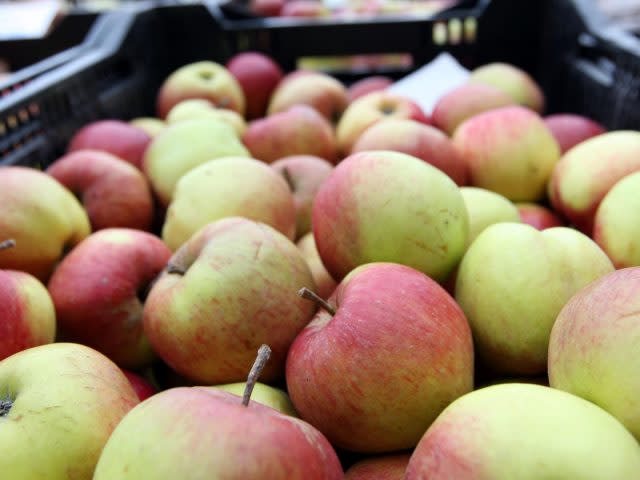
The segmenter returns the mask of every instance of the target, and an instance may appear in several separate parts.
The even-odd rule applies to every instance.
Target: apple
[[[223,66],[217,63],[209,61],[201,61],[182,66],[172,73],[163,83],[158,93],[157,100],[158,117],[164,119],[173,106],[184,100],[194,98],[202,98],[210,101],[217,107],[231,109],[244,116],[245,108],[245,100],[242,88],[233,75]]]
[[[314,318],[295,340],[289,350],[286,367],[286,379],[290,397],[300,417],[318,428],[334,445],[351,451],[367,453],[394,451],[414,447],[430,424],[449,403],[473,388],[473,349],[471,333],[464,315],[453,299],[438,284],[422,273],[402,265],[387,263],[373,263],[356,268],[342,282]]]
[[[309,155],[295,155],[280,159],[271,164],[271,167],[285,179],[293,195],[296,217],[296,238],[300,238],[311,231],[311,213],[313,200],[318,189],[333,170],[333,166],[324,159]]]
[[[379,91],[364,95],[348,105],[337,125],[336,132],[338,146],[344,155],[348,155],[357,139],[364,131],[375,123],[383,119],[393,118],[398,119],[406,119],[422,121],[425,117],[419,106],[409,98],[383,91]]]
[[[432,114],[433,125],[440,129],[451,137],[454,133],[456,128],[466,120],[480,113],[494,109],[509,106],[515,103],[513,99],[501,90],[488,85],[469,83],[455,88],[441,97],[435,105]]]
[[[149,364],[155,358],[143,331],[142,316],[144,297],[151,283],[163,269],[171,256],[171,252],[161,240],[149,233],[128,229],[105,229],[91,235],[62,260],[49,281],[48,287],[55,306],[58,325],[65,339],[85,344],[103,353],[120,366],[127,368],[138,368]]]
[[[283,376],[286,351],[295,337],[309,321],[314,312],[314,306],[295,295],[303,285],[313,289],[313,278],[301,253],[289,239],[268,225],[236,217],[221,220],[207,225],[190,238],[170,259],[170,266],[151,289],[144,308],[144,327],[154,349],[162,359],[178,373],[200,383],[212,384],[231,383],[244,380],[246,371],[255,355],[255,349],[262,343],[268,343],[273,350],[273,358],[262,376],[267,384]]]
[[[395,262],[415,268],[438,280],[444,279],[459,261],[465,251],[468,234],[468,216],[464,201],[456,184],[443,172],[421,160],[406,154],[387,151],[372,151],[353,154],[341,162],[316,193],[312,213],[312,223],[315,240],[323,264],[334,279],[339,280],[359,265],[372,262]]]
[[[298,416],[288,395],[283,390],[261,383],[256,383],[253,389],[251,400],[272,408],[284,414],[296,417]],[[231,393],[243,398],[247,383],[245,382],[239,382],[230,384],[218,385],[213,388]]]
[[[264,116],[271,96],[284,74],[278,64],[271,58],[261,53],[249,51],[236,54],[227,62],[226,66],[229,71],[236,79],[241,86],[246,100],[246,119],[251,120]],[[269,3],[269,9],[261,8],[259,2],[254,0],[253,7],[258,9],[257,13],[275,17],[279,12],[284,1],[278,0]],[[267,3],[263,1],[262,6]],[[273,9],[274,11],[263,11]]]
[[[358,462],[350,467],[345,473],[345,480],[403,480],[406,468],[410,458],[410,454],[396,454],[364,459]]]
[[[197,166],[220,157],[235,156],[250,156],[249,152],[241,143],[232,127],[218,119],[214,120],[208,118],[202,119],[185,120],[170,126],[153,139],[146,151],[143,165],[143,169],[151,184],[153,189],[162,205],[167,206],[171,201],[176,183],[186,173]]]
[[[595,480],[635,478],[640,470],[640,447],[631,434],[613,417],[597,406],[571,394],[539,385],[511,383],[487,387],[465,395],[449,405],[428,430],[412,454],[404,479],[409,480],[429,479],[434,480],[475,480],[483,478],[495,480],[537,480],[542,478]]]
[[[331,276],[324,266],[317,250],[314,237],[312,232],[310,232],[297,241],[297,245],[307,262],[316,286],[316,293],[322,298],[327,299],[333,292],[337,285],[336,281]]]
[[[555,168],[547,190],[554,209],[568,219],[582,231],[588,235],[592,233],[594,216],[600,203],[608,191],[623,177],[640,170],[640,131],[615,131],[602,134],[587,140],[577,145],[564,155]]]
[[[211,118],[213,120],[220,120],[230,125],[234,130],[240,139],[246,129],[246,123],[243,117],[235,111],[221,108],[216,108],[209,100],[201,99],[188,99],[180,102],[173,107],[166,116],[166,123],[170,125],[186,120]]]
[[[469,247],[459,267],[454,296],[465,313],[473,331],[477,358],[494,371],[518,375],[538,375],[546,370],[549,336],[555,319],[566,302],[584,286],[614,270],[613,266],[603,251],[590,239],[576,230],[560,227],[539,231],[529,225],[517,223],[499,223],[487,227]]]
[[[547,116],[543,119],[559,144],[562,154],[566,153],[570,149],[583,141],[606,132],[606,128],[594,121],[586,117],[579,115],[567,113],[562,113]]]
[[[521,222],[519,213],[515,205],[503,196],[485,189],[474,187],[463,187],[459,190],[464,200],[469,216],[469,228],[468,245],[470,245],[481,232],[491,225],[502,222],[513,222],[517,223]]]
[[[122,371],[126,377],[129,381],[135,392],[139,400],[139,401],[143,401],[157,393],[157,389],[148,381],[143,377],[137,374],[127,370],[122,369]]]
[[[466,184],[468,175],[466,163],[447,136],[436,128],[413,120],[401,119],[385,119],[374,124],[363,132],[352,147],[352,153],[375,150],[389,150],[407,154],[421,159],[445,173],[458,185]]]
[[[492,86],[502,91],[510,96],[514,101],[539,113],[541,113],[544,109],[545,100],[543,92],[533,78],[528,73],[510,64],[496,62],[481,66],[473,70],[469,78],[469,82]]]
[[[638,346],[640,339],[640,268],[626,268],[612,273],[597,280],[575,294],[559,313],[551,333],[549,348],[549,376],[551,386],[589,400],[615,416],[640,441],[640,412],[637,407],[637,393],[640,386],[640,379],[636,374],[640,361]]]
[[[6,454],[0,455],[0,470],[5,478],[13,480],[42,479],[52,480],[91,479],[100,454],[113,430],[128,411],[138,403],[135,392],[119,368],[100,353],[83,345],[64,343],[55,343],[31,348],[12,355],[0,362],[0,444]]]
[[[0,167],[0,239],[12,238],[17,242],[15,248],[0,252],[0,268],[26,271],[45,283],[59,260],[65,253],[91,233],[91,229],[86,212],[71,192],[50,176],[31,168],[14,166]]]
[[[201,228],[210,223],[226,217],[239,216],[267,224],[279,231],[291,239],[295,239],[296,225],[296,214],[293,196],[285,180],[275,171],[264,163],[254,159],[237,157],[227,157],[211,161],[193,169],[182,177],[176,187],[173,200],[168,209],[161,237],[172,250],[176,250]]]
[[[67,151],[72,152],[80,150],[101,150],[116,156],[140,169],[144,153],[152,137],[144,130],[126,122],[117,120],[100,120],[91,123],[80,129],[70,140]]]
[[[519,212],[521,221],[534,227],[539,230],[542,230],[554,227],[565,226],[564,222],[553,212],[547,208],[534,203],[522,202],[524,203],[517,203],[516,206]]]
[[[609,257],[617,268],[640,266],[640,170],[622,179],[611,188],[600,204],[596,213],[593,234],[593,238]]]
[[[162,131],[166,125],[164,121],[154,117],[137,117],[129,121],[129,125],[130,124],[144,131],[152,138]]]
[[[357,99],[369,93],[385,90],[385,89],[393,84],[393,80],[389,77],[376,75],[367,77],[355,82],[348,87],[347,94],[348,102],[351,103]]]
[[[285,0],[250,0],[250,10],[256,14],[262,16],[272,17],[275,16],[279,16],[281,10],[285,3]],[[247,98],[248,105],[251,101]],[[229,68],[229,65],[226,66]]]
[[[98,150],[78,150],[64,156],[53,163],[46,172],[75,194],[81,201],[87,213],[93,230],[115,227],[149,230],[153,217],[153,197],[146,178],[137,168],[115,156]]]
[[[249,124],[243,138],[244,143],[254,157],[267,163],[271,163],[283,157],[295,155],[314,155],[333,163],[337,162],[337,153],[336,142],[332,126],[327,120],[314,109],[306,105],[296,105],[285,111],[271,115],[263,119],[255,120]]]
[[[491,110],[474,116],[462,123],[455,131],[453,141],[468,165],[471,185],[491,190],[504,196],[513,201],[535,201],[544,197],[547,183],[560,156],[559,147],[553,136],[542,120],[534,111],[518,106],[511,106]]]
[[[290,0],[285,2],[280,12],[280,17],[300,17],[315,18],[330,16],[330,11],[322,2],[314,0]]]

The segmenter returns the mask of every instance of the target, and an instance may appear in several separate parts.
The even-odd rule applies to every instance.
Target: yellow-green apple
[[[194,98],[202,98],[210,101],[217,107],[231,109],[244,116],[245,108],[245,100],[242,88],[233,75],[223,66],[217,63],[209,61],[200,61],[180,67],[165,79],[158,93],[156,106],[159,118],[164,119],[173,106],[184,100]]]
[[[364,95],[348,105],[337,125],[336,132],[338,147],[344,155],[348,155],[359,136],[368,128],[380,120],[389,118],[417,120],[423,122],[425,117],[420,107],[413,101],[406,97],[384,91],[378,91]]]
[[[331,12],[323,3],[315,0],[290,0],[285,2],[280,12],[280,17],[294,17],[317,18],[329,16]]]
[[[250,402],[246,407],[238,396],[212,388],[200,387],[180,387],[160,392],[133,409],[117,427],[103,451],[95,472],[94,480],[131,479],[168,480],[178,478],[185,480],[215,479],[238,480],[342,480],[343,473],[338,457],[326,438],[312,426],[297,418],[283,414],[258,402]]]
[[[202,119],[186,120],[169,126],[153,139],[145,153],[143,169],[162,205],[166,206],[170,203],[176,183],[186,173],[197,166],[220,157],[235,156],[249,156],[249,152],[241,143],[232,127],[227,123],[220,120]]]
[[[345,480],[403,480],[406,469],[410,458],[410,454],[396,454],[370,458],[360,461],[350,467],[345,473]]]
[[[333,165],[321,158],[309,155],[296,155],[282,158],[271,164],[271,167],[281,174],[286,181],[293,195],[296,217],[296,238],[300,238],[311,231],[311,213],[313,200],[318,189],[333,170]]]
[[[76,195],[82,203],[87,212],[93,231],[113,227],[118,227],[147,230],[151,227],[153,216],[153,198],[148,182],[139,169],[111,154],[97,150],[77,150],[64,156],[53,163],[46,172]]]
[[[614,185],[601,202],[596,213],[594,224],[593,238],[609,257],[617,268],[640,266],[640,171],[623,178]]]
[[[579,396],[596,404],[618,418],[636,438],[640,441],[640,411],[637,406],[637,393],[640,388],[640,379],[636,373],[640,367],[640,274],[640,268],[626,268],[614,272],[592,283],[574,295],[558,315],[551,332],[548,367],[551,386]]]
[[[310,232],[297,241],[297,245],[308,264],[316,286],[316,292],[321,298],[326,299],[332,294],[338,284],[331,276],[323,264],[316,247],[313,232]]]
[[[377,76],[370,76],[355,82],[348,87],[347,94],[348,102],[351,103],[364,95],[378,91],[384,90],[392,84],[393,80],[388,77],[375,75]]]
[[[33,347],[54,342],[56,326],[55,310],[49,294],[44,285],[34,277],[24,272],[9,270],[0,270],[0,303],[2,310],[0,325],[0,360],[10,356],[20,351]],[[8,241],[0,242],[0,250],[12,247],[14,242]]]
[[[152,138],[162,131],[166,125],[164,121],[154,117],[138,117],[129,121],[130,124],[144,131]]]
[[[562,154],[583,141],[606,132],[606,128],[594,121],[586,117],[579,115],[567,113],[562,113],[547,116],[543,119],[559,144]]]
[[[246,129],[246,123],[243,117],[235,111],[222,108],[216,108],[209,100],[201,99],[188,99],[180,102],[173,107],[167,115],[165,120],[168,126],[185,120],[210,118],[214,120],[220,120],[229,124],[240,138]]]
[[[64,339],[88,345],[103,353],[120,366],[127,368],[138,368],[149,364],[154,358],[153,352],[144,334],[142,320],[144,297],[153,281],[163,269],[171,256],[171,251],[160,239],[148,233],[130,229],[105,229],[91,235],[77,246],[61,262],[50,279],[48,287],[55,306],[58,326]]]
[[[505,222],[513,222],[517,223],[521,221],[518,210],[515,205],[503,196],[491,191],[475,187],[462,187],[460,191],[464,200],[469,216],[469,227],[468,246],[472,243],[479,234],[489,226],[496,223]]]
[[[465,251],[468,234],[468,213],[458,187],[446,174],[423,161],[409,155],[388,151],[373,151],[354,154],[341,162],[316,193],[312,213],[312,226],[320,258],[333,278],[339,280],[356,267],[366,263],[383,261],[404,264],[422,271],[436,280],[443,280],[459,261]]]
[[[553,212],[542,205],[526,202],[516,204],[522,222],[532,226],[539,230],[542,230],[554,227],[565,226],[565,223]]]
[[[434,107],[432,114],[432,124],[450,136],[452,136],[458,126],[466,120],[478,114],[486,111],[511,105],[515,103],[511,97],[502,91],[487,85],[468,83],[460,86],[452,90],[440,98]]]
[[[262,53],[249,51],[236,54],[227,62],[226,67],[235,78],[241,86],[246,100],[246,119],[251,120],[265,116],[270,97],[283,76],[282,70],[274,60]],[[281,4],[277,9],[279,14]],[[281,3],[281,0],[276,0]]]
[[[133,372],[123,369],[121,370],[129,381],[135,392],[139,400],[139,401],[143,401],[157,393],[157,389],[148,381],[143,377]]]
[[[26,167],[9,166],[0,168],[0,239],[13,239],[17,242],[14,248],[0,252],[0,268],[19,270],[32,274],[42,281],[46,281],[60,258],[70,249],[91,233],[91,228],[86,212],[73,194],[52,177],[42,172]]]
[[[373,263],[356,268],[340,284],[322,308],[291,345],[286,363],[286,378],[289,394],[298,414],[326,435],[333,445],[352,451],[363,452],[387,452],[414,447],[431,423],[449,403],[473,388],[473,346],[470,328],[461,309],[444,289],[421,272],[402,265],[387,263]]]
[[[101,452],[113,430],[128,411],[138,403],[138,399],[128,380],[116,365],[97,351],[82,345],[66,343],[56,343],[30,348],[0,361],[0,441],[4,454],[0,456],[0,468],[3,478],[14,480],[46,479],[51,480],[91,480]]]
[[[306,105],[296,105],[283,112],[279,112],[262,119],[255,120],[249,124],[243,136],[243,141],[253,157],[268,163],[287,156],[298,155],[314,155],[333,163],[337,162],[337,150],[335,136],[331,124],[313,108]]]
[[[555,168],[549,184],[549,196],[554,210],[565,217],[586,234],[592,234],[594,216],[600,203],[608,191],[623,177],[640,170],[640,131],[615,131],[596,136],[578,144],[564,155]]]
[[[508,383],[479,389],[460,398],[447,407],[424,435],[411,457],[404,480],[478,480],[485,479],[500,480],[579,479],[583,480],[626,479],[635,478],[640,470],[640,447],[631,434],[612,416],[597,406],[576,396],[544,386],[530,384]]]
[[[177,372],[195,381],[210,384],[230,383],[244,380],[257,348],[262,343],[268,343],[273,350],[273,357],[263,375],[266,384],[282,377],[286,353],[292,341],[314,314],[315,306],[297,297],[296,292],[302,287],[313,288],[313,278],[301,253],[289,239],[268,225],[235,217],[220,220],[204,227],[189,239],[170,259],[168,270],[161,276],[151,289],[144,308],[144,327],[154,349],[163,360]]]
[[[462,123],[455,131],[453,140],[468,166],[471,185],[494,191],[513,201],[534,201],[544,197],[547,183],[560,156],[559,146],[539,115],[529,109],[517,106],[511,106],[491,110],[474,116]]]
[[[520,375],[536,375],[544,372],[547,364],[547,354],[550,332],[557,315],[568,300],[584,286],[614,270],[613,266],[603,251],[589,238],[576,230],[560,227],[539,231],[529,225],[518,223],[499,223],[487,227],[470,246],[460,264],[457,277],[455,297],[464,311],[473,331],[476,348],[476,358],[496,372]]]
[[[272,408],[284,414],[296,417],[298,416],[287,393],[280,389],[261,383],[256,383],[252,392],[251,400],[262,404]],[[246,388],[246,382],[239,382],[230,384],[218,385],[212,388],[226,391],[242,398]]]
[[[533,78],[526,72],[510,64],[496,62],[479,67],[472,71],[468,82],[492,86],[508,94],[514,101],[539,113],[541,113],[544,109],[545,100],[543,92]]]
[[[211,161],[197,167],[183,176],[176,186],[174,197],[168,209],[161,237],[172,250],[176,250],[201,228],[210,223],[223,218],[236,216],[248,218],[271,226],[293,240],[296,232],[296,214],[293,196],[286,181],[269,166],[255,159],[238,157],[227,157]]]
[[[347,91],[343,84],[327,74],[319,72],[308,72],[300,76],[299,71],[294,71],[283,78],[276,88],[271,96],[267,111],[269,115],[287,110],[294,105],[304,104],[313,107],[329,121],[333,123],[337,122],[348,103]]]
[[[80,129],[71,139],[68,146],[68,152],[74,152],[80,150],[101,150],[116,156],[140,169],[141,167],[144,153],[151,139],[150,135],[142,129],[124,121],[116,120],[100,120],[89,124]]]
[[[389,150],[404,153],[419,158],[444,172],[458,185],[465,185],[467,181],[467,166],[463,158],[446,135],[436,128],[413,120],[403,119],[384,119],[367,128],[359,137],[351,149],[352,153],[375,150]]]

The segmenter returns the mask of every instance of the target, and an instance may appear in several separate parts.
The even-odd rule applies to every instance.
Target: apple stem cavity
[[[251,369],[248,376],[243,396],[242,404],[245,406],[249,405],[250,398],[255,385],[267,362],[271,354],[271,350],[269,346],[263,343],[258,350],[257,356]]]
[[[7,239],[1,242],[0,243],[0,251],[3,250],[12,248],[16,246],[16,241],[13,239]]]
[[[166,272],[169,274],[176,274],[183,275],[186,273],[186,269],[185,269],[174,264],[169,263],[166,268]]]
[[[289,171],[286,167],[282,169],[282,174],[284,178],[288,185],[291,192],[295,192],[295,186],[293,182],[293,180]]]
[[[8,390],[3,396],[0,396],[0,418],[7,416],[11,409],[13,405],[14,400],[12,396]]]
[[[304,299],[316,302],[317,304],[325,310],[333,317],[336,313],[336,309],[329,303],[323,299],[310,289],[304,287],[298,291],[298,295]]]

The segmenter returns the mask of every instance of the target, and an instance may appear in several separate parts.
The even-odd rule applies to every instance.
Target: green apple
[[[284,414],[296,417],[298,416],[287,393],[280,389],[261,383],[256,383],[253,388],[251,400],[273,408]],[[240,382],[231,384],[217,385],[213,388],[229,392],[240,397],[244,394],[246,386],[246,382]]]
[[[166,123],[162,120],[152,117],[138,117],[129,121],[130,124],[139,128],[146,132],[149,136],[153,138],[158,134],[166,127]]]
[[[203,99],[188,99],[176,104],[169,112],[166,118],[166,122],[170,125],[181,121],[193,119],[206,118],[210,118],[216,120],[221,120],[229,124],[240,138],[246,129],[246,123],[243,117],[238,113],[232,110],[221,108],[216,108],[210,101]]]
[[[517,208],[513,203],[503,196],[494,192],[485,189],[474,187],[462,187],[460,191],[464,200],[469,216],[469,231],[468,244],[471,244],[475,239],[484,229],[493,224],[501,222],[520,222],[520,216]]]
[[[332,294],[336,287],[337,283],[326,269],[319,255],[315,244],[315,240],[312,231],[301,238],[297,243],[297,245],[308,264],[316,286],[316,292],[321,298],[326,299]]]

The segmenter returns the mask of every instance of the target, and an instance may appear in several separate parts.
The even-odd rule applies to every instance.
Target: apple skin
[[[62,260],[49,281],[48,287],[56,309],[58,325],[65,339],[85,344],[103,353],[119,365],[126,368],[138,368],[147,365],[155,358],[148,341],[144,335],[142,321],[143,303],[139,296],[166,266],[171,254],[169,248],[158,238],[148,233],[129,229],[105,229],[91,235]]]
[[[365,459],[358,462],[350,467],[345,473],[345,480],[403,480],[406,468],[410,458],[410,454],[395,454]]]
[[[129,123],[117,120],[100,120],[89,124],[80,129],[71,139],[67,151],[72,152],[80,150],[98,150],[107,152],[131,164],[140,169],[144,153],[152,137],[144,130]]]
[[[275,171],[267,165],[255,159],[236,157],[225,157],[203,164],[184,175],[177,184],[173,200],[168,209],[162,232],[162,238],[170,248],[174,251],[187,241],[199,230],[207,224],[226,217],[238,216],[268,224],[292,240],[296,237],[296,214],[293,196],[285,180]]]
[[[313,0],[288,0],[283,6],[280,12],[280,17],[293,17],[316,18],[324,17],[330,15],[330,10],[321,2]]]
[[[370,76],[355,82],[348,88],[347,93],[348,102],[350,103],[363,96],[370,93],[384,90],[393,84],[393,80],[391,78],[383,76]]]
[[[375,150],[389,150],[404,153],[419,158],[437,168],[446,174],[459,186],[467,184],[468,169],[464,160],[448,137],[436,128],[413,120],[399,119],[387,119],[377,122],[362,133],[352,148],[352,153]]]
[[[245,97],[247,106],[245,115],[248,121],[259,118],[265,115],[271,95],[284,75],[280,67],[273,59],[259,52],[243,52],[233,56],[225,66],[236,79],[241,86]],[[278,14],[283,2],[276,0],[278,4],[277,12],[270,12],[270,17]],[[258,2],[253,2],[254,7],[258,6]]]
[[[313,108],[306,105],[295,105],[286,111],[277,113],[250,123],[243,137],[243,141],[253,157],[268,163],[271,163],[281,158],[294,155],[314,155],[333,163],[337,162],[337,152],[336,141],[331,124]]]
[[[469,216],[469,227],[468,246],[472,243],[478,235],[490,225],[502,222],[520,223],[520,215],[515,205],[503,196],[491,191],[475,187],[462,187],[460,191],[464,200]]]
[[[293,195],[296,214],[296,239],[300,238],[311,231],[311,215],[313,200],[318,189],[331,173],[334,166],[322,158],[309,155],[296,155],[279,159],[270,165],[273,169],[285,178]]]
[[[37,346],[51,343],[55,340],[56,324],[55,310],[50,296],[44,285],[34,277],[24,272],[5,270],[0,270],[0,305],[2,305],[2,320],[0,324],[0,361],[20,351]]]
[[[405,266],[387,263],[373,263],[356,268],[342,281],[328,301],[337,310],[333,317],[326,310],[320,310],[292,344],[287,358],[286,377],[289,395],[300,416],[323,432],[333,445],[355,452],[372,453],[406,449],[415,446],[433,420],[455,398],[473,389],[473,345],[469,326],[461,310],[452,298],[438,284],[422,273]]]
[[[153,395],[157,393],[157,389],[149,382],[146,379],[139,375],[130,371],[122,369],[122,371],[126,377],[129,381],[135,392],[138,398],[141,402],[145,400]]]
[[[549,197],[554,210],[562,215],[588,236],[592,234],[594,216],[600,203],[609,190],[623,177],[640,170],[640,131],[615,131],[602,134],[587,140],[577,145],[564,155],[553,171],[548,190]]]
[[[194,381],[209,384],[231,383],[245,380],[259,346],[264,342],[272,348],[272,355],[261,377],[266,384],[283,376],[286,353],[293,339],[309,321],[315,310],[315,305],[297,296],[297,291],[303,287],[314,288],[313,279],[302,254],[290,240],[270,226],[237,217],[232,217],[209,224],[198,232],[174,254],[169,263],[187,271],[184,275],[165,272],[151,289],[144,308],[144,323],[145,331],[158,355],[178,373]]]
[[[565,222],[549,209],[538,204],[525,202],[516,204],[522,222],[532,226],[539,230],[556,227],[565,226]]]
[[[166,124],[171,125],[185,120],[196,119],[204,119],[209,118],[213,120],[220,120],[228,124],[232,127],[239,138],[241,137],[246,129],[246,123],[243,117],[235,111],[221,108],[216,108],[210,101],[203,99],[188,99],[180,102],[173,107],[166,116]]]
[[[609,257],[616,268],[640,266],[640,200],[640,171],[623,178],[611,188],[600,204],[596,213],[593,234],[593,238]]]
[[[616,419],[600,408],[580,398],[561,391],[539,385],[512,383],[483,388],[463,396],[447,407],[425,434],[412,455],[404,479],[409,480],[486,480],[536,480],[544,478],[596,480],[634,478],[640,470],[640,447],[633,437]]]
[[[254,386],[251,397],[251,401],[257,402],[272,408],[283,414],[298,417],[297,413],[288,395],[283,390],[257,382]],[[226,391],[242,398],[246,386],[246,382],[238,382],[238,383],[219,385],[211,388]]]
[[[308,264],[316,286],[315,293],[319,295],[321,298],[326,299],[332,294],[336,287],[337,283],[326,269],[321,260],[315,244],[315,240],[312,232],[310,232],[297,241],[297,246],[303,255]]]
[[[164,121],[154,117],[138,117],[129,121],[129,124],[141,129],[145,132],[152,138],[162,131],[166,125]],[[142,158],[141,161],[142,164]]]
[[[509,106],[515,103],[511,97],[502,91],[487,85],[468,83],[458,87],[441,97],[435,105],[432,114],[432,121],[435,126],[450,136],[452,136],[458,126],[466,120],[480,113],[494,109]]]
[[[455,131],[453,141],[468,165],[471,185],[491,190],[504,196],[513,201],[535,201],[544,197],[548,181],[560,156],[559,147],[553,136],[540,117],[529,109],[517,106],[511,106],[491,110],[474,116],[462,123]]]
[[[285,0],[250,0],[250,7],[251,11],[258,15],[269,17],[278,16],[280,15],[281,10],[285,3]],[[249,109],[250,101],[247,97],[248,107]],[[266,109],[266,102],[265,107]]]
[[[145,153],[143,170],[160,202],[165,208],[170,203],[177,182],[186,173],[199,165],[218,158],[230,156],[237,156],[250,157],[249,151],[242,145],[231,125],[218,119],[200,119],[186,120],[170,126],[153,139]]]
[[[211,479],[242,480],[266,479],[273,480],[340,480],[344,476],[337,455],[327,440],[311,425],[253,401],[246,408],[236,395],[211,388],[197,387],[165,390],[142,403],[128,414],[118,426],[106,446],[96,469],[94,480],[126,479],[166,479],[181,478],[185,480]]]
[[[606,132],[605,127],[594,121],[586,117],[568,113],[562,113],[547,116],[543,119],[559,144],[562,154],[566,153],[570,149],[583,141]]]
[[[153,217],[153,197],[146,178],[139,170],[121,159],[108,153],[96,150],[78,150],[64,156],[53,163],[46,172],[79,197],[89,217],[93,231],[113,227],[129,228],[149,231]]]
[[[358,138],[364,131],[375,123],[383,119],[407,119],[421,121],[425,120],[425,115],[417,104],[408,98],[384,91],[379,91],[367,94],[357,99],[346,108],[337,125],[336,132],[338,147],[344,155],[348,155]]]
[[[533,78],[526,72],[510,64],[496,62],[481,66],[472,71],[469,79],[469,83],[475,83],[492,86],[508,94],[514,101],[523,106],[540,113],[544,110],[545,102],[544,94]]]
[[[455,298],[465,313],[473,331],[477,358],[495,372],[519,375],[538,375],[546,370],[549,337],[553,323],[565,303],[584,286],[614,270],[613,266],[602,250],[590,239],[576,230],[560,227],[539,231],[529,225],[517,223],[499,223],[487,227],[470,246],[459,267],[456,285]]]
[[[315,197],[312,214],[313,233],[322,262],[333,278],[339,280],[356,267],[369,262],[395,262],[415,268],[438,280],[444,279],[459,261],[466,247],[468,232],[468,214],[458,187],[446,174],[417,158],[401,153],[385,151],[373,151],[354,154],[341,162],[319,189]]]
[[[245,100],[242,88],[233,75],[222,65],[209,61],[201,61],[182,66],[165,79],[158,93],[157,102],[158,117],[164,119],[173,106],[184,100],[194,98],[200,98],[208,100],[217,107],[231,109],[244,116],[245,110]]]
[[[589,285],[574,295],[564,307],[558,316],[552,330],[549,347],[549,376],[551,386],[589,400],[615,416],[640,441],[640,413],[637,407],[637,393],[640,386],[640,380],[635,373],[640,365],[640,353],[638,349],[640,342],[640,268],[626,268],[614,272]]]
[[[66,343],[56,343],[27,349],[0,361],[0,397],[4,400],[9,393],[12,405],[8,413],[2,415],[0,430],[0,445],[11,449],[11,454],[0,455],[0,471],[13,480],[42,479],[52,480],[91,479],[100,454],[113,430],[128,411],[139,402],[131,385],[117,366],[97,351],[82,345]]]
[[[12,166],[0,168],[0,239],[15,239],[16,247],[0,252],[0,268],[24,271],[31,274],[43,282],[48,279],[56,263],[65,253],[91,233],[91,228],[86,212],[71,192],[50,176],[32,168]]]

